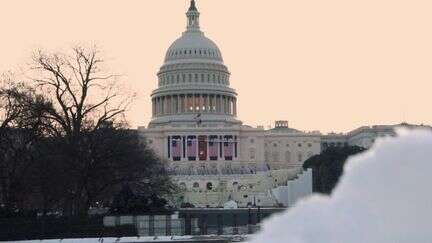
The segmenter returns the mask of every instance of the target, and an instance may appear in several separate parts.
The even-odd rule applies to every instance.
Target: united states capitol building
[[[230,72],[223,59],[221,51],[215,43],[204,35],[199,24],[200,14],[193,0],[187,12],[187,29],[169,48],[165,56],[165,60],[158,73],[158,87],[151,93],[152,109],[152,119],[148,126],[139,128],[140,134],[145,138],[146,142],[167,164],[169,172],[182,191],[179,202],[190,203],[198,207],[222,207],[228,202],[234,202],[240,207],[251,205],[269,206],[286,205],[287,199],[283,199],[283,188],[298,180],[302,182],[301,190],[294,196],[299,197],[311,193],[311,174],[301,168],[304,161],[329,147],[355,145],[368,148],[372,145],[377,137],[394,135],[394,126],[384,126],[362,127],[346,134],[330,134],[324,135],[317,131],[305,132],[290,128],[287,121],[276,121],[273,129],[267,129],[245,125],[237,116],[237,93],[230,83]]]

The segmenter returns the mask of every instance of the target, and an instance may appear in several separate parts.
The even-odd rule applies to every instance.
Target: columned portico
[[[165,146],[167,149],[167,158],[171,161],[236,161],[238,158],[238,136],[230,134],[228,135],[221,135],[213,134],[209,135],[193,134],[189,134],[185,135],[168,135],[166,141]],[[184,151],[187,155],[185,156]]]

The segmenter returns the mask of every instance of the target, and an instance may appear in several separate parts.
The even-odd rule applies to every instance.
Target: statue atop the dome
[[[190,11],[198,11],[198,9],[196,7],[195,0],[191,0],[191,4],[189,10]]]
[[[200,13],[199,13],[197,8],[196,7],[195,0],[191,0],[191,4],[187,13],[186,13],[188,20],[187,29],[188,31],[197,32],[198,30],[198,33],[200,28],[199,25],[199,19]]]

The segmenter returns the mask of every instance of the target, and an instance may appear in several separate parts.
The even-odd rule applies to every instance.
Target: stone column
[[[211,95],[210,98],[210,107],[211,105],[210,110],[211,113],[215,113],[215,110],[213,110],[213,107],[215,107],[215,95]]]
[[[224,114],[225,114],[225,96],[221,96],[221,113]]]
[[[156,115],[159,116],[160,114],[160,110],[159,97],[157,97],[156,100]]]
[[[154,99],[151,100],[152,104],[152,116],[153,118],[155,114],[154,103]]]
[[[237,116],[237,98],[234,98],[234,102],[233,106],[234,112],[234,116]]]
[[[187,108],[185,107],[187,107],[186,103],[187,99],[187,95],[185,93],[183,96],[182,94],[181,100],[183,100],[182,107],[182,113],[186,113],[187,112]]]
[[[202,97],[202,106],[201,108],[203,112],[208,112],[207,107],[207,98],[205,94],[203,94]],[[205,109],[202,109],[203,108]]]
[[[195,113],[196,105],[195,94],[192,94],[192,101],[193,104],[192,107],[193,105],[192,109],[193,107],[192,112]]]
[[[163,113],[163,105],[162,100],[163,102],[162,97],[159,97],[159,115],[162,115]]]
[[[164,108],[165,112],[164,112],[167,116],[170,112],[170,107],[169,105],[170,101],[169,96],[165,96],[164,98],[165,102],[164,100],[164,105],[165,107]]]
[[[171,112],[171,96],[166,96],[166,113],[169,115]]]
[[[232,115],[232,97],[228,97],[228,111],[229,115]]]
[[[165,105],[165,97],[161,97],[161,114],[164,115],[165,113],[166,108]]]
[[[171,111],[170,114],[174,114],[176,113],[176,109],[174,108],[176,108],[176,104],[175,100],[176,100],[174,95],[169,96],[171,97],[170,101],[171,101],[170,107]]]
[[[219,113],[220,107],[219,109],[220,96],[219,95],[215,95],[215,106],[216,108],[215,113]]]
[[[170,104],[171,102],[170,106],[170,110],[171,108],[170,114],[175,114],[175,104],[174,99],[175,101],[174,97],[176,96],[172,95],[170,97]]]
[[[156,106],[157,111],[157,115],[159,116],[161,112],[160,111],[160,97],[158,97],[156,101],[157,106],[156,104],[157,108]]]
[[[158,98],[156,98],[155,97],[154,102],[155,116],[159,115],[158,114]]]
[[[155,116],[157,116],[157,110],[158,112],[157,107],[157,98],[154,98],[154,102]]]
[[[174,111],[173,106],[173,102],[174,104],[173,99],[173,95],[170,95],[168,100],[169,106],[169,114],[173,114]]]
[[[230,101],[230,97],[228,95],[226,98],[226,114],[228,114],[229,116],[230,112],[230,106],[229,105]]]
[[[212,111],[210,99],[210,94],[207,94],[207,108],[206,108],[209,113]]]
[[[177,95],[177,113],[181,113],[181,95]]]
[[[202,103],[201,105],[202,99],[202,94],[198,94],[198,113],[201,113],[202,109]]]
[[[230,113],[229,102],[229,96],[226,96],[225,101],[226,108],[225,113],[228,114]]]
[[[183,94],[181,97],[181,100],[183,100],[183,103],[180,104],[182,104],[182,108],[181,112],[183,113],[187,113],[187,108],[186,110],[187,104],[186,105],[187,101],[187,94]]]
[[[178,95],[179,101],[178,105],[179,109],[178,107],[178,113],[182,113],[182,95]]]
[[[223,140],[223,136],[219,136],[219,141],[218,154],[218,158],[222,160],[224,160],[224,156],[223,145],[224,147]]]

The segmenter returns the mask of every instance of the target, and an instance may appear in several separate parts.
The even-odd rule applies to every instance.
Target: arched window
[[[200,187],[198,182],[194,182],[193,184],[193,188],[199,188]]]
[[[179,184],[180,189],[182,190],[186,190],[187,188],[185,183],[183,182]]]
[[[298,162],[302,162],[303,160],[303,155],[300,151],[298,154]]]
[[[213,188],[213,186],[211,182],[208,182],[206,186],[207,190],[212,190]]]

